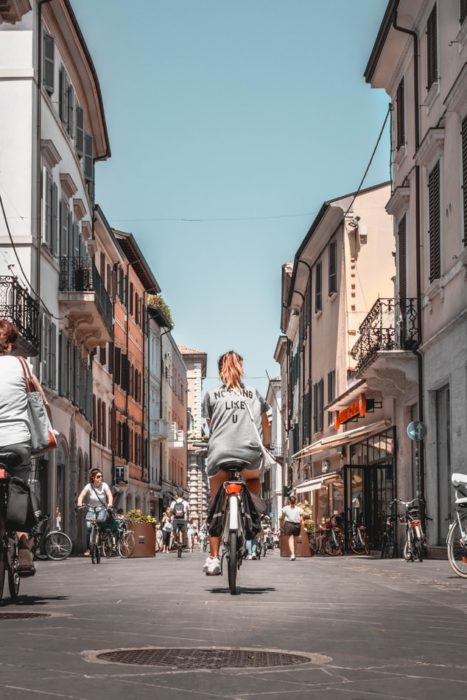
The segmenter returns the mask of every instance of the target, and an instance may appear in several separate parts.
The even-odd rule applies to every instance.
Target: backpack
[[[185,517],[185,507],[183,501],[176,501],[173,508],[173,515],[175,519],[184,519]]]

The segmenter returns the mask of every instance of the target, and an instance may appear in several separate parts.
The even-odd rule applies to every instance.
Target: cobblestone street
[[[467,664],[465,653],[466,582],[454,577],[446,561],[426,561],[421,564],[358,557],[302,559],[292,562],[270,553],[265,560],[245,562],[240,572],[240,595],[231,597],[224,578],[207,578],[201,573],[202,553],[182,556],[158,554],[155,559],[107,560],[94,567],[88,559],[73,558],[61,563],[39,562],[37,576],[23,581],[17,606],[7,601],[1,609],[1,679],[3,700],[29,697],[88,699],[97,698],[224,698],[238,699],[342,698],[459,699],[467,695]],[[105,663],[95,657],[104,650],[147,647],[184,648],[210,647],[307,653],[304,663],[293,667],[216,669],[157,666]],[[34,619],[5,619],[6,612],[48,615]]]

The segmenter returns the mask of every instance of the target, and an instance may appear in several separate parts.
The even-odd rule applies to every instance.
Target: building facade
[[[395,490],[396,466],[390,446],[394,432],[393,404],[381,389],[364,382],[356,375],[356,361],[351,352],[368,311],[384,305],[390,315],[394,293],[394,268],[392,222],[384,207],[390,192],[389,183],[383,184],[325,202],[296,253],[294,262],[283,267],[282,298],[282,333],[275,353],[287,380],[282,379],[285,407],[283,444],[287,445],[286,486],[312,505],[315,522],[329,517],[335,512],[344,513],[348,523],[363,520],[370,529],[373,541],[378,542],[383,514]],[[361,454],[369,442],[386,447],[376,452]],[[373,495],[379,488],[379,495],[376,500]]]
[[[191,516],[198,529],[206,520],[207,515],[208,487],[205,463],[207,451],[207,442],[204,438],[202,425],[203,421],[201,413],[203,385],[203,381],[206,377],[207,359],[207,354],[200,350],[195,349],[182,345],[177,346],[182,354],[187,371],[188,446],[188,493]]]
[[[399,493],[404,497],[421,496],[432,519],[426,522],[430,544],[444,544],[448,526],[454,514],[451,472],[465,472],[467,391],[467,3],[457,0],[390,0],[364,75],[371,87],[385,89],[393,105],[391,148],[393,186],[386,210],[393,216],[397,255],[396,295],[399,300],[414,299],[416,307],[417,345],[417,365],[415,375],[415,390],[401,391],[396,395],[401,427],[416,419],[426,425],[426,438],[417,444],[404,439],[404,453],[400,456],[406,466],[399,479]],[[392,371],[399,369],[401,378],[407,375],[407,363],[392,364]],[[372,354],[380,356],[377,343]]]
[[[271,438],[270,451],[277,461],[275,466],[268,469],[269,474],[265,480],[269,491],[265,494],[272,523],[272,527],[278,529],[283,505],[283,465],[284,459],[282,439],[283,439],[283,419],[281,401],[282,403],[281,390],[282,384],[281,377],[274,378],[269,381],[266,396],[266,401],[271,407]]]
[[[93,237],[94,166],[96,161],[108,158],[110,153],[106,124],[98,79],[89,53],[69,2],[62,0],[45,4],[32,0],[28,2],[3,2],[0,12],[0,64],[3,70],[0,85],[0,131],[2,135],[2,170],[7,175],[1,189],[6,213],[0,224],[1,274],[13,273],[18,283],[34,291],[33,297],[38,300],[40,312],[39,334],[41,343],[36,369],[50,401],[54,426],[59,432],[58,449],[36,461],[35,479],[43,511],[54,513],[60,509],[63,526],[76,542],[80,537],[73,506],[84,475],[91,463],[90,439],[92,420],[92,355],[112,339],[112,303],[94,261],[90,243]]]

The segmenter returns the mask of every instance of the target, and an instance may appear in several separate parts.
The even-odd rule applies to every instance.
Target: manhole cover
[[[0,619],[27,619],[36,618],[49,617],[49,615],[45,613],[21,612],[0,612]]]
[[[326,663],[330,658],[317,654],[303,654],[264,650],[207,648],[146,648],[142,649],[133,649],[109,651],[97,654],[98,660],[116,663],[143,665],[158,665],[175,667],[179,669],[192,669],[249,668],[288,666],[310,663]]]

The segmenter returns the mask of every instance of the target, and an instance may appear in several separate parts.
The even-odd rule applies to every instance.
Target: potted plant
[[[155,532],[156,520],[153,516],[145,514],[139,509],[134,509],[127,512],[125,516],[128,526],[128,530],[134,533],[135,547],[131,558],[140,557],[155,557]]]

